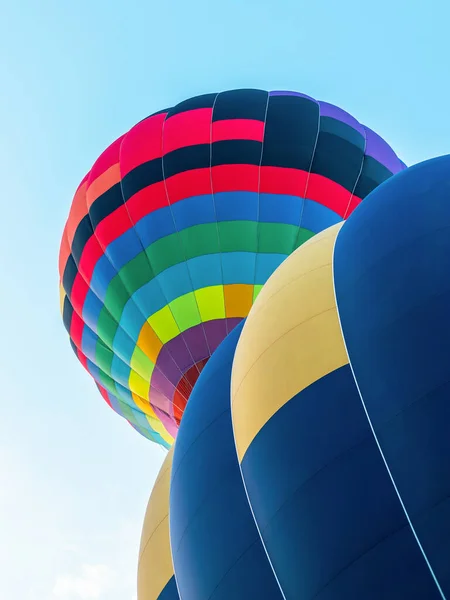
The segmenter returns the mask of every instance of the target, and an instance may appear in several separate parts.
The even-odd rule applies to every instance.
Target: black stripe
[[[78,272],[77,266],[71,253],[67,260],[64,271],[62,281],[63,287],[65,291],[67,296],[70,298],[75,278]]]
[[[320,118],[320,133],[324,132],[338,136],[351,143],[363,151],[365,150],[366,141],[365,136],[353,127],[332,117],[322,116]]]
[[[341,185],[350,192],[353,192],[359,176],[364,158],[364,151],[341,137],[325,132],[320,131],[313,162],[311,169],[311,173],[318,174],[331,180]]]
[[[231,164],[242,164],[259,165],[261,160],[262,143],[254,140],[227,140],[216,142],[212,145],[212,166]]]
[[[178,104],[170,110],[166,119],[178,114],[192,110],[204,108],[212,108],[214,104],[215,99],[217,95],[215,92],[214,93],[202,95],[188,99]]]
[[[77,357],[78,357],[78,349],[75,344],[71,338],[69,338],[70,344],[72,349]]]
[[[368,194],[381,184],[392,176],[392,172],[372,157],[365,155],[362,172],[355,190],[355,195],[361,198],[365,198]]]
[[[93,230],[91,222],[89,215],[85,215],[79,224],[76,230],[72,243],[71,251],[74,258],[76,264],[78,265],[80,261],[82,253],[86,244],[93,234]]]
[[[271,96],[269,99],[265,129],[262,165],[301,169],[308,171],[310,167],[318,132],[319,122],[319,104],[308,99],[294,96]]]
[[[89,214],[92,224],[94,230],[103,219],[115,211],[115,210],[125,203],[122,194],[120,181],[97,198],[91,206],[89,210]]]
[[[70,334],[71,323],[74,310],[67,296],[66,296],[64,300],[63,309],[63,322],[66,329],[69,334]]]
[[[233,119],[249,119],[258,120],[264,122],[267,104],[268,92],[262,90],[250,89],[241,89],[222,92],[218,95],[214,106],[212,122]]]
[[[171,109],[171,108],[172,107],[156,111],[145,117],[136,123],[136,125],[138,125],[143,122],[150,118],[164,113],[168,113]]]
[[[166,179],[174,175],[190,170],[210,167],[210,144],[200,144],[184,147],[173,151],[165,155],[163,159],[164,175]]]
[[[163,180],[162,167],[162,159],[159,157],[141,164],[128,173],[122,180],[122,190],[123,196],[126,201],[139,191],[150,185],[161,182]]]

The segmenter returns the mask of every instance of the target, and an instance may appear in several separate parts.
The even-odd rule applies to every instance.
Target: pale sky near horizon
[[[139,534],[148,497],[165,452],[143,438],[109,409],[72,353],[59,313],[57,262],[60,237],[74,190],[99,153],[125,130],[150,113],[200,93],[240,87],[294,89],[339,105],[386,138],[408,164],[450,152],[450,115],[446,105],[450,93],[448,28],[450,5],[446,0],[378,0],[375,4],[358,0],[288,0],[168,1],[159,3],[141,0],[0,0],[0,166],[2,183],[0,253],[1,386],[0,407],[0,600],[134,600]]]

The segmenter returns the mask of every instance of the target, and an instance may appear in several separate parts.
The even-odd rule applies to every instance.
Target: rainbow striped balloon
[[[62,239],[59,262],[62,314],[74,351],[93,378],[107,403],[144,436],[167,447],[173,442],[189,395],[204,365],[222,340],[248,313],[258,293],[270,275],[290,253],[316,233],[346,218],[368,193],[405,166],[379,136],[339,108],[298,93],[246,89],[198,96],[144,119],[105,150],[82,181],[74,197]]]

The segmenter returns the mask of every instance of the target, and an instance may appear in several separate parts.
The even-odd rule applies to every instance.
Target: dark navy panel
[[[171,578],[159,595],[157,600],[179,600],[178,591],[176,585],[175,576],[172,576]]]
[[[282,596],[266,556],[252,516],[243,484],[235,449],[231,418],[230,395],[231,370],[235,349],[243,324],[239,324],[229,335],[214,353],[199,377],[183,415],[174,450],[170,495],[170,532],[174,569],[181,599],[190,600],[281,600]]]
[[[167,118],[168,119],[178,114],[192,110],[207,108],[212,108],[216,99],[217,95],[216,93],[209,93],[184,100],[175,106],[169,109],[168,113]]]
[[[365,155],[364,158],[363,167],[356,187],[353,194],[359,198],[364,198],[378,186],[392,176],[392,172],[385,166],[369,155]]]
[[[353,191],[361,173],[365,150],[365,140],[363,136],[350,126],[338,120],[327,117],[321,117],[318,137],[313,160],[311,167],[311,172],[326,177],[339,184],[349,191]]]
[[[251,505],[267,551],[286,599],[369,600],[438,599],[436,587],[411,531],[367,421],[350,369],[347,365],[327,375],[301,392],[287,403],[264,425],[247,450],[241,465]]]
[[[252,89],[238,89],[219,93],[214,104],[213,115],[213,122],[222,120],[235,119],[247,119],[264,121],[266,111],[268,95],[267,91]]]
[[[343,227],[336,242],[334,271],[337,301],[346,344],[361,394],[387,462],[426,555],[445,595],[450,598],[450,436],[448,432],[450,415],[450,155],[414,166],[384,183],[361,204]]]
[[[315,148],[319,125],[319,104],[314,100],[296,95],[270,95],[268,104],[264,136],[264,143],[262,161],[262,166],[273,166],[300,169],[309,172]]]

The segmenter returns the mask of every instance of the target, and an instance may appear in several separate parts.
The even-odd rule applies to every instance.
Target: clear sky
[[[450,112],[447,106],[450,94],[448,25],[450,14],[449,0],[381,0],[366,2],[359,0],[201,0],[156,2],[152,0],[0,0],[0,172],[2,180],[0,250],[0,367],[1,371],[0,422],[0,597],[9,600],[133,600],[140,530],[148,497],[164,453],[139,435],[109,409],[72,353],[59,314],[57,263],[60,236],[75,188],[99,153],[113,140],[144,116],[193,95],[237,87],[296,90],[339,105],[385,137],[408,164],[450,151]]]

